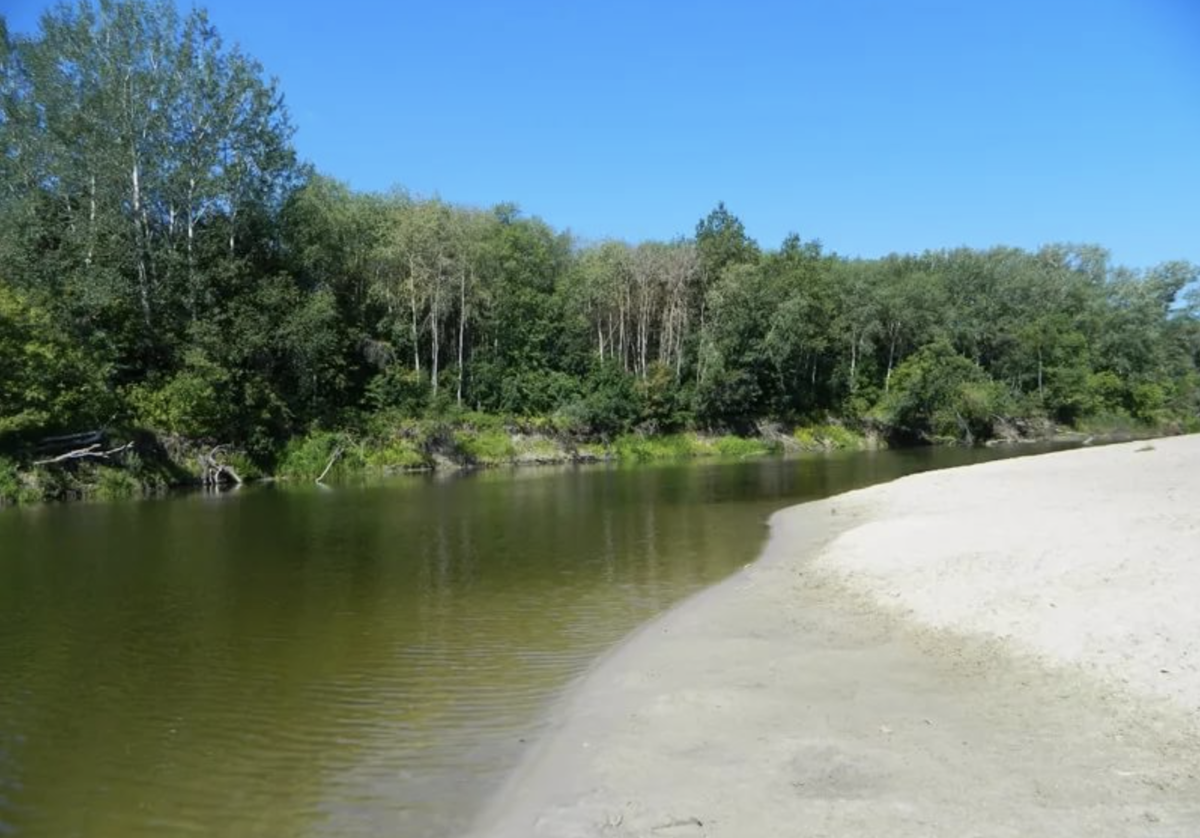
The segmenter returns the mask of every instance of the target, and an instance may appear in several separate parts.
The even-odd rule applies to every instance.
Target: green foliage
[[[686,459],[700,455],[703,447],[696,436],[691,434],[679,434],[660,437],[648,437],[637,434],[627,434],[614,440],[612,447],[613,454],[619,461],[627,463],[641,463],[662,460]]]
[[[0,336],[0,441],[9,451],[48,433],[130,422],[185,437],[235,444],[247,475],[278,461],[282,473],[314,477],[341,447],[333,473],[428,466],[435,454],[480,463],[549,458],[554,446],[599,455],[606,440],[624,460],[752,452],[744,443],[697,437],[696,428],[750,433],[763,418],[783,423],[824,415],[873,422],[910,441],[978,440],[988,436],[996,417],[1028,416],[1081,426],[1106,415],[1168,428],[1200,416],[1200,268],[1180,261],[1137,272],[1112,265],[1106,251],[1093,245],[948,250],[870,260],[842,258],[792,234],[775,250],[762,250],[723,202],[697,223],[693,237],[670,242],[580,244],[509,203],[484,210],[398,193],[362,195],[299,164],[291,145],[292,127],[275,84],[253,58],[225,44],[202,11],[181,11],[165,0],[115,0],[53,7],[35,36],[4,37],[0,64]],[[802,448],[857,447],[854,433],[834,425],[796,430]],[[60,496],[77,490],[60,471],[24,474],[21,487]]]
[[[183,368],[158,387],[147,384],[134,385],[128,392],[128,400],[135,413],[136,421],[146,427],[194,438],[209,438],[225,424],[231,375],[228,371],[210,360],[199,350],[189,352]]]
[[[276,473],[283,478],[303,480],[314,480],[323,472],[336,452],[341,451],[330,470],[330,475],[338,478],[361,468],[363,461],[360,450],[346,434],[323,431],[317,431],[288,443],[277,467]]]
[[[394,410],[404,414],[413,416],[422,414],[429,405],[431,390],[428,380],[419,372],[397,365],[392,365],[374,376],[367,386],[367,400],[369,405],[376,410]]]
[[[726,458],[744,458],[761,456],[775,452],[776,447],[760,439],[746,438],[729,435],[717,437],[705,437],[692,433],[678,434],[654,437],[632,434],[620,437],[613,442],[612,452],[620,462],[641,463],[662,460],[679,460],[700,457],[720,456]]]
[[[142,484],[137,478],[124,469],[99,466],[96,471],[96,482],[91,494],[96,498],[102,500],[114,500],[134,497],[142,494]]]
[[[470,465],[496,465],[512,462],[517,452],[510,435],[502,429],[487,429],[485,430],[459,430],[454,433],[455,447]]]
[[[616,436],[627,432],[640,417],[638,386],[635,379],[614,363],[597,364],[584,383],[586,390],[584,395],[563,405],[557,413],[568,426],[582,433],[592,433],[605,437]]]
[[[0,457],[0,505],[9,505],[18,503],[22,496],[22,486],[16,464],[7,458]]]
[[[894,434],[928,440],[954,440],[970,443],[989,434],[994,418],[1008,410],[1008,396],[1002,386],[991,380],[977,364],[959,354],[944,340],[921,349],[897,368],[889,393],[877,404],[876,415],[879,421]]]
[[[866,438],[841,425],[831,424],[824,424],[808,427],[799,427],[794,430],[793,436],[800,447],[806,450],[859,450],[867,447]]]
[[[713,446],[719,456],[730,458],[746,458],[763,456],[776,452],[777,448],[763,440],[726,435],[718,438],[714,441]]]
[[[113,406],[113,400],[104,387],[104,367],[93,363],[59,331],[46,311],[30,304],[26,297],[0,281],[0,379],[0,437],[71,428],[77,425],[94,423]]]
[[[674,432],[688,425],[691,419],[690,406],[690,388],[676,380],[675,373],[662,362],[649,363],[645,377],[636,380],[634,387],[635,406],[637,410],[637,424],[655,433]],[[621,414],[610,401],[608,416],[610,420]]]
[[[1132,436],[1144,431],[1144,427],[1127,413],[1120,411],[1110,411],[1089,416],[1078,423],[1077,428],[1079,432],[1099,436],[1109,436],[1118,437],[1127,435]]]
[[[403,437],[395,437],[390,439],[367,446],[363,453],[363,460],[366,468],[384,472],[421,470],[430,466],[427,457],[414,440]]]

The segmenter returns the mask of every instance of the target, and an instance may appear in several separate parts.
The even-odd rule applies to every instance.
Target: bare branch
[[[96,443],[81,449],[73,450],[52,458],[34,461],[33,465],[37,466],[55,464],[62,462],[91,458],[106,459],[114,455],[125,452],[133,447],[133,441],[124,445],[105,451],[98,450],[101,444]]]

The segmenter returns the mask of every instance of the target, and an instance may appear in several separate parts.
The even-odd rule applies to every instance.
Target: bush
[[[775,447],[760,439],[746,438],[728,435],[715,439],[714,446],[719,456],[734,458],[745,458],[763,456],[774,452]]]
[[[634,389],[637,400],[638,417],[637,422],[657,433],[673,432],[687,425],[691,418],[688,406],[692,398],[688,387],[677,382],[674,373],[669,366],[656,362],[649,365],[646,376],[637,380]]]
[[[896,368],[890,392],[881,399],[874,411],[875,418],[893,434],[929,441],[955,441],[969,443],[989,436],[995,416],[1007,414],[1011,405],[1007,391],[993,380],[973,361],[957,353],[947,341],[943,340],[924,347]]]
[[[92,491],[96,498],[104,500],[112,500],[130,498],[142,494],[142,485],[137,478],[123,469],[100,466],[97,471],[95,487]]]
[[[277,470],[278,476],[295,479],[315,479],[322,474],[335,452],[340,448],[342,452],[330,469],[330,475],[339,476],[364,468],[364,462],[361,449],[344,433],[317,431],[305,437],[293,440],[287,445]]]
[[[22,486],[16,465],[6,458],[0,457],[0,505],[17,504],[21,498]]]
[[[858,450],[866,447],[866,440],[863,436],[840,425],[832,424],[825,424],[808,427],[800,427],[795,429],[793,436],[802,449],[809,450]]]
[[[517,453],[508,431],[491,429],[487,430],[456,430],[453,436],[455,449],[467,463],[478,465],[495,465],[511,462]]]
[[[365,466],[382,471],[416,470],[428,467],[428,461],[414,440],[401,437],[397,437],[368,448],[364,453]]]
[[[683,459],[699,455],[703,451],[697,438],[692,435],[683,434],[657,437],[651,437],[638,434],[627,434],[615,440],[612,447],[614,456],[620,461],[634,463],[660,460]]]
[[[107,367],[89,356],[57,328],[47,312],[33,305],[22,295],[0,281],[0,437],[10,434],[18,436],[49,430],[77,427],[82,424],[92,426],[112,411],[116,404],[106,383]]]
[[[188,352],[183,369],[157,387],[150,384],[136,385],[129,390],[128,398],[135,411],[137,421],[144,426],[192,438],[209,437],[219,433],[225,423],[230,379],[229,372],[206,358],[201,351]]]
[[[409,416],[421,415],[428,406],[431,394],[430,384],[426,376],[411,369],[397,365],[393,365],[387,369],[375,375],[367,385],[367,402],[378,411],[393,410]]]
[[[1155,424],[1167,420],[1165,408],[1169,398],[1169,394],[1162,384],[1155,382],[1144,382],[1133,385],[1129,390],[1130,411],[1135,418],[1146,424]]]
[[[613,452],[617,459],[624,462],[649,462],[659,460],[675,460],[709,456],[717,456],[733,458],[742,458],[766,455],[775,451],[774,446],[760,439],[746,438],[729,435],[716,438],[705,438],[692,433],[683,433],[656,437],[633,434],[620,437],[613,443]]]
[[[564,422],[579,433],[612,437],[627,433],[641,416],[640,401],[635,378],[613,361],[595,366],[585,382],[585,394],[565,404],[558,412]]]

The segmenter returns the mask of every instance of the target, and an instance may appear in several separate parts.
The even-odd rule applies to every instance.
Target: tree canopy
[[[798,422],[841,418],[911,439],[979,439],[1002,417],[1038,417],[1065,424],[1108,414],[1145,422],[1195,420],[1200,402],[1200,313],[1196,265],[1175,261],[1141,272],[1113,265],[1103,248],[1091,245],[949,250],[866,259],[844,258],[794,234],[772,250],[759,246],[723,202],[698,221],[692,237],[669,241],[581,243],[510,204],[475,209],[404,193],[358,193],[298,161],[283,95],[255,60],[224,43],[204,12],[146,0],[85,0],[47,12],[35,37],[0,34],[0,438],[107,420],[209,440],[235,441],[266,461],[294,434],[359,425],[373,416],[479,411],[521,416],[554,415],[576,433],[597,435],[694,427],[745,429],[764,419]]]

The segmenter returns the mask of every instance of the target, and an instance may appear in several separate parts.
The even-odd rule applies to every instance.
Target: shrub
[[[101,421],[116,405],[106,382],[108,366],[99,363],[58,329],[46,311],[33,305],[21,294],[0,281],[0,435],[21,435]]]
[[[654,362],[648,366],[646,377],[637,380],[634,389],[637,400],[639,424],[645,425],[657,432],[672,432],[687,425],[691,417],[688,406],[692,398],[688,387],[676,381],[674,372],[665,364]]]
[[[342,452],[330,468],[330,475],[339,476],[364,468],[364,462],[361,448],[346,434],[322,431],[318,431],[289,442],[280,461],[277,472],[280,477],[299,479],[315,479],[322,474],[335,452],[340,448]]]
[[[430,384],[426,376],[406,367],[395,364],[374,376],[367,386],[367,401],[377,410],[394,410],[410,416],[421,414],[428,405],[431,393]]]
[[[627,434],[616,439],[613,444],[613,452],[617,459],[623,462],[647,462],[659,460],[682,459],[697,456],[701,451],[701,446],[695,436],[684,434],[656,437],[650,437],[637,434]]]
[[[491,429],[487,430],[458,430],[453,433],[454,446],[458,453],[470,464],[487,465],[494,465],[511,462],[516,454],[516,450],[507,431]]]
[[[224,424],[230,379],[229,372],[207,359],[199,350],[187,354],[184,369],[157,386],[146,384],[136,385],[129,390],[128,398],[135,411],[137,421],[144,426],[194,438],[211,436]]]
[[[734,458],[744,458],[762,456],[772,453],[775,447],[760,439],[746,438],[729,435],[718,438],[713,445],[720,456]]]
[[[124,469],[100,466],[97,470],[96,477],[96,483],[92,492],[96,498],[104,500],[113,500],[133,497],[142,494],[142,486],[138,479]]]
[[[840,425],[834,424],[824,424],[808,427],[800,427],[795,429],[793,436],[801,448],[808,450],[858,450],[866,447],[866,440],[863,436]]]
[[[19,502],[21,497],[22,486],[16,465],[6,458],[0,457],[0,505],[15,504]]]
[[[932,441],[957,441],[969,443],[990,434],[994,417],[1008,412],[1010,401],[1007,391],[993,380],[973,361],[957,353],[947,341],[941,340],[921,349],[896,368],[890,392],[881,399],[874,410],[875,418],[894,434]]]
[[[368,448],[364,454],[365,465],[369,468],[385,471],[422,469],[428,466],[428,461],[413,439],[398,437]]]

